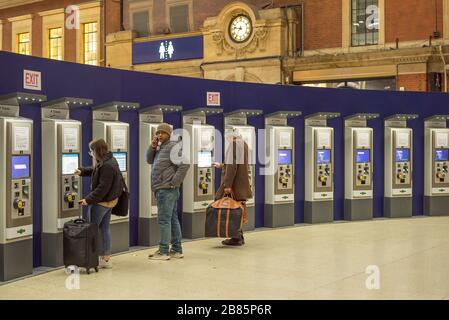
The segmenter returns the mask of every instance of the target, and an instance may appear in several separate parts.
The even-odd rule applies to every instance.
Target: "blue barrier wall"
[[[410,127],[414,129],[414,182],[413,215],[422,215],[424,184],[424,153],[424,118],[431,115],[449,113],[449,96],[445,94],[429,93],[364,91],[337,89],[323,89],[288,86],[253,84],[206,80],[157,75],[95,67],[0,52],[0,95],[23,90],[23,69],[33,70],[42,72],[42,91],[37,93],[47,94],[49,100],[69,96],[94,99],[95,105],[115,100],[141,103],[141,107],[159,104],[171,104],[182,105],[185,110],[206,106],[206,91],[221,91],[221,102],[225,112],[241,108],[262,108],[266,114],[280,110],[300,110],[305,115],[321,111],[340,112],[342,117],[329,121],[329,125],[335,127],[335,195],[334,216],[337,221],[343,219],[344,188],[344,131],[343,117],[358,112],[373,112],[380,113],[381,117],[368,123],[374,128],[374,159],[375,163],[374,180],[374,217],[383,217],[383,118],[395,113],[418,113],[420,118],[409,123]],[[34,190],[35,199],[34,204],[35,266],[40,265],[40,235],[42,224],[42,206],[40,169],[41,165],[40,137],[41,133],[39,104],[22,107],[21,115],[34,120]],[[138,114],[134,111],[120,113],[120,120],[130,123],[130,167],[131,209],[130,214],[131,226],[130,241],[131,245],[137,245],[138,197]],[[296,223],[303,222],[304,188],[304,118],[295,118],[288,122],[296,128],[296,217]],[[91,112],[89,108],[72,111],[72,118],[82,121],[84,145],[83,164],[90,164],[87,144],[92,137]],[[257,174],[256,227],[263,227],[264,177]],[[181,114],[169,114],[165,119],[177,128],[181,127]],[[209,117],[208,122],[222,131],[223,127],[222,116]],[[259,128],[263,128],[263,117],[249,118],[249,123]],[[85,180],[84,191],[88,190],[89,184]]]

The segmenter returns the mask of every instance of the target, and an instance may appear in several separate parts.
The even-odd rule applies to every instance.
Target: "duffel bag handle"
[[[234,191],[231,191],[231,193],[224,193],[224,197],[230,197],[232,199],[237,201],[235,196]]]
[[[74,223],[78,224],[82,224],[86,222],[85,220],[81,218],[78,218],[74,220]]]

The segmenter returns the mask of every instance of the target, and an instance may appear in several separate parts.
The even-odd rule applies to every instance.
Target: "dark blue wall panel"
[[[420,119],[409,122],[409,126],[414,129],[414,190],[413,211],[414,215],[422,215],[424,185],[423,158],[424,137],[423,119],[431,115],[448,113],[449,96],[445,94],[429,93],[369,91],[321,89],[290,86],[249,84],[175,77],[94,67],[64,62],[55,61],[0,52],[0,69],[2,73],[0,80],[0,94],[18,91],[23,91],[23,69],[42,71],[42,93],[47,95],[49,100],[65,96],[81,97],[94,99],[96,105],[113,100],[138,102],[143,106],[158,104],[173,104],[182,105],[185,110],[206,106],[206,91],[220,91],[222,96],[222,106],[226,112],[240,108],[258,108],[267,113],[283,110],[300,110],[305,115],[320,111],[340,112],[343,118],[331,120],[329,124],[335,128],[335,220],[343,219],[344,187],[344,132],[343,117],[358,112],[375,112],[381,115],[380,119],[373,120],[369,123],[374,129],[374,159],[375,163],[374,180],[374,216],[380,218],[383,214],[383,118],[394,113],[416,113],[420,115]],[[35,241],[35,266],[40,265],[40,258],[38,253],[40,249],[39,235],[42,227],[41,217],[43,213],[41,209],[40,175],[41,155],[39,148],[41,131],[39,105],[22,107],[21,114],[35,121],[34,135],[35,139],[34,177],[35,197],[34,207]],[[130,215],[131,223],[131,245],[137,245],[138,193],[138,117],[136,111],[121,113],[120,119],[131,124],[131,148],[130,153],[132,202]],[[296,222],[303,222],[304,186],[304,118],[290,119],[290,124],[296,127]],[[91,112],[89,108],[73,111],[72,117],[83,122],[84,155],[83,164],[90,164],[87,147],[92,135]],[[257,174],[256,227],[263,227],[264,177]],[[180,114],[167,115],[166,120],[178,128],[182,126]],[[220,130],[224,129],[221,115],[209,118],[209,122]],[[248,120],[258,128],[263,128],[263,116]],[[87,181],[84,185],[86,191],[89,185]]]

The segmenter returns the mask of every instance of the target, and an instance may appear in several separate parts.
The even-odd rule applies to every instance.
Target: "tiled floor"
[[[246,234],[246,245],[242,247],[222,247],[217,238],[184,243],[185,258],[181,260],[161,261],[149,261],[147,256],[153,249],[123,254],[113,258],[114,268],[110,270],[102,270],[97,274],[80,274],[80,289],[67,290],[66,285],[67,275],[62,269],[0,286],[0,299],[247,299],[449,299],[449,217],[421,218],[399,219],[318,225],[259,231]],[[375,285],[376,281],[368,281],[375,275],[365,273],[368,266],[378,267],[380,288],[369,290],[366,283]]]

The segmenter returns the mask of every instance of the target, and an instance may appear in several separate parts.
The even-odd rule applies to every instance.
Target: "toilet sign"
[[[42,90],[41,85],[41,72],[28,70],[24,70],[24,71],[23,79],[24,89],[34,90],[38,90],[38,91]]]

